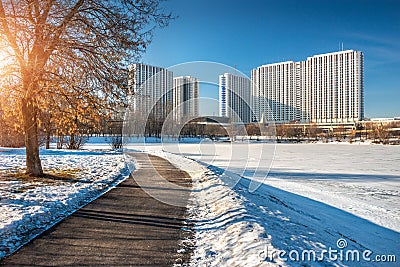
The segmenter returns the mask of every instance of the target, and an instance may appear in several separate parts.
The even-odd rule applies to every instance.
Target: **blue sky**
[[[270,1],[257,0],[251,1],[195,0],[171,0],[163,3],[163,7],[178,17],[167,27],[155,30],[153,41],[141,59],[145,63],[165,67],[192,61],[211,61],[233,66],[249,76],[250,70],[260,65],[288,60],[299,61],[316,54],[338,51],[343,41],[343,48],[363,51],[365,58],[365,109],[367,117],[387,117],[400,116],[400,1],[343,0],[319,1],[304,0]],[[218,98],[218,86],[201,86],[201,97]],[[215,113],[217,108],[204,106],[200,113]]]

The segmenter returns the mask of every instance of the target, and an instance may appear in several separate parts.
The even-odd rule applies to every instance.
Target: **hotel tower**
[[[291,61],[264,65],[252,70],[252,86],[254,119],[258,121],[270,121],[274,120],[281,123],[293,121],[323,123],[349,123],[359,121],[364,118],[364,84],[363,53],[359,51],[347,50],[308,57],[306,61],[297,62]]]

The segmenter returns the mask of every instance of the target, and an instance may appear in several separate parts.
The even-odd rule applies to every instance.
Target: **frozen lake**
[[[160,150],[180,154],[208,165],[216,166],[240,175],[272,186],[280,189],[316,200],[356,215],[387,228],[400,232],[400,146],[367,145],[342,143],[314,144],[279,144],[257,143],[218,143],[207,141],[197,144],[178,143],[146,144],[146,149],[141,146],[131,146],[141,150]],[[257,187],[256,183],[249,186],[252,190]]]
[[[182,169],[191,173],[194,182],[193,203],[190,207],[191,220],[196,221],[196,247],[191,266],[305,266],[345,266],[375,266],[375,261],[382,255],[394,255],[398,258],[400,231],[400,146],[391,146],[337,143],[325,144],[308,144],[224,143],[215,143],[207,141],[198,144],[174,143],[135,145],[130,148],[146,151],[165,157]],[[332,249],[340,253],[372,251],[371,259],[340,259],[323,256],[322,250]],[[271,252],[300,253],[308,250],[314,251],[321,260],[290,259],[283,257],[271,257]],[[388,266],[396,266],[396,262],[391,261]],[[191,159],[198,161],[197,167]],[[340,247],[341,241],[346,244]]]

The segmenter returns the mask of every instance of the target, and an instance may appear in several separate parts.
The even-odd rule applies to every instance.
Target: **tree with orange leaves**
[[[99,110],[106,109],[127,98],[126,71],[129,60],[136,60],[151,40],[151,34],[155,26],[166,26],[171,18],[171,14],[166,14],[160,7],[158,0],[116,0],[112,1],[104,0],[0,0],[0,38],[6,46],[14,65],[9,70],[12,93],[21,115],[26,147],[26,172],[33,176],[41,176],[43,172],[39,155],[38,129],[40,111],[45,110],[52,112],[63,101],[63,110],[75,110],[77,114],[86,113],[88,105]]]

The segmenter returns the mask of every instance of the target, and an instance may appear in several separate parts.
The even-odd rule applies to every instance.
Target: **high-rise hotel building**
[[[137,63],[129,66],[129,74],[128,85],[133,95],[133,101],[132,106],[134,111],[145,116],[151,116],[156,119],[165,119],[169,112],[172,108],[173,74],[172,72],[164,68]]]
[[[306,61],[296,62],[290,61],[260,66],[252,71],[252,83],[254,119],[258,121],[273,120],[280,122],[287,122],[294,121],[324,123],[349,123],[364,119],[364,108],[363,53],[359,51],[347,50],[308,57]]]
[[[235,75],[229,73],[225,73],[219,76],[219,116],[224,117],[229,117],[233,123],[251,123],[251,81],[247,77]]]
[[[189,76],[180,76],[173,79],[174,84],[173,89],[173,112],[174,120],[179,123],[184,122],[188,119],[198,117],[199,115],[199,79]]]
[[[257,121],[267,120],[271,121],[275,120],[285,122],[295,120],[299,117],[300,112],[297,94],[297,64],[291,61],[272,64],[264,65],[252,71],[253,101],[253,110]]]

